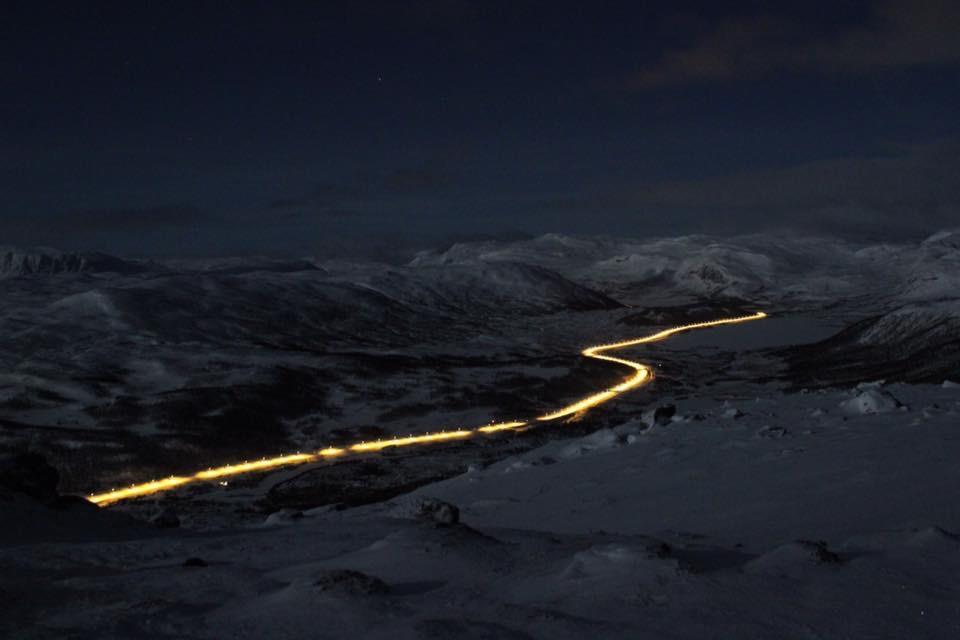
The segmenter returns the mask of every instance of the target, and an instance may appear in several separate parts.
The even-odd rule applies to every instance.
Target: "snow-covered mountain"
[[[348,346],[387,342],[399,344],[450,336],[487,318],[565,311],[612,309],[620,306],[614,300],[541,267],[512,263],[500,263],[472,266],[405,268],[350,266],[331,270],[306,266],[296,269],[260,269],[257,263],[248,270],[241,265],[126,279],[58,297],[38,311],[36,322],[24,326],[20,317],[16,327],[7,326],[6,340],[34,341],[51,332],[59,336],[105,332],[124,340],[136,337],[175,342],[239,345],[282,345],[286,348],[321,349],[335,345]]]
[[[950,490],[957,481],[960,349],[960,233],[947,230],[915,243],[867,245],[822,238],[695,236],[645,241],[548,235],[526,241],[466,243],[420,255],[408,266],[262,258],[166,261],[147,265],[100,256],[8,250],[0,298],[0,593],[14,593],[0,615],[0,637],[118,636],[195,637],[253,636],[410,638],[751,637],[875,637],[877,630],[930,639],[956,636],[960,522]],[[630,352],[656,369],[653,383],[566,423],[353,456],[179,486],[172,491],[100,509],[67,493],[97,491],[264,456],[533,416],[623,380],[618,367],[577,357],[585,344],[649,334],[658,327],[734,315],[759,308],[771,311],[767,320],[675,336]],[[4,457],[29,446],[41,455]]]
[[[762,373],[807,386],[828,386],[872,378],[938,381],[960,366],[957,341],[960,258],[956,231],[945,231],[915,243],[864,245],[834,239],[761,235],[726,238],[699,236],[649,240],[571,237],[551,234],[528,240],[461,243],[442,251],[424,252],[406,266],[310,259],[234,258],[139,263],[100,255],[8,250],[0,291],[5,302],[0,317],[0,419],[17,425],[6,431],[12,443],[52,428],[63,435],[62,456],[71,461],[92,446],[91,458],[116,460],[111,468],[123,471],[124,459],[97,448],[105,433],[139,442],[163,441],[164,449],[149,449],[152,463],[165,470],[172,452],[224,446],[223,457],[324,442],[332,434],[385,433],[508,418],[548,406],[558,393],[569,398],[617,380],[617,372],[599,366],[572,374],[580,347],[600,339],[641,334],[648,328],[761,308],[790,320],[812,319],[843,331],[824,341],[766,355],[778,360]],[[71,482],[88,482],[85,472],[70,477]],[[701,378],[671,377],[695,386]]]
[[[0,277],[6,277],[39,274],[51,275],[70,273],[105,273],[128,274],[141,272],[145,269],[144,265],[105,254],[95,253],[63,252],[55,249],[45,248],[22,249],[6,246],[0,248]]]
[[[446,390],[435,397],[465,422],[484,421],[503,403],[463,398],[453,377],[474,375],[469,366],[491,366],[516,344],[525,344],[541,316],[615,310],[621,306],[609,297],[540,266],[512,263],[441,267],[391,267],[379,264],[317,263],[307,260],[234,259],[230,260],[170,261],[139,273],[37,273],[0,280],[0,292],[7,304],[0,311],[0,425],[9,420],[12,442],[20,442],[35,431],[57,430],[58,436],[44,441],[62,447],[59,456],[99,458],[100,468],[127,466],[124,458],[99,449],[102,432],[116,442],[144,432],[166,448],[153,450],[151,465],[169,456],[166,450],[225,449],[218,454],[225,460],[267,449],[326,439],[329,433],[373,426],[379,432],[411,427],[408,416],[423,413],[423,394]],[[520,326],[522,339],[503,336]]]
[[[636,304],[666,297],[724,298],[757,299],[795,303],[834,304],[849,297],[872,298],[890,308],[899,300],[933,299],[954,294],[960,281],[960,233],[954,230],[937,233],[920,243],[892,245],[863,245],[833,238],[761,235],[724,238],[693,236],[645,241],[605,238],[575,238],[554,234],[510,242],[482,242],[457,244],[445,250],[421,252],[411,263],[418,266],[487,263],[514,261],[540,265]]]
[[[322,268],[309,259],[283,259],[258,256],[193,259],[171,259],[163,262],[164,266],[175,272],[193,272],[223,274],[239,274],[259,272],[291,273],[322,270]]]

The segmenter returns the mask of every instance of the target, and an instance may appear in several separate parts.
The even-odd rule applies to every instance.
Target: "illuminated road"
[[[653,379],[653,370],[645,364],[604,354],[608,352],[662,340],[678,333],[724,325],[748,322],[768,317],[763,311],[754,314],[678,326],[640,338],[585,348],[580,354],[584,356],[618,364],[633,369],[633,374],[621,383],[529,421],[517,421],[485,425],[477,428],[435,432],[353,444],[342,448],[330,447],[311,453],[301,453],[240,463],[204,470],[188,476],[174,476],[89,496],[91,502],[104,506],[124,500],[158,493],[188,484],[299,464],[337,458],[353,453],[375,452],[388,447],[400,447],[466,439],[530,426],[539,422],[555,421],[565,417],[582,415],[594,407],[609,401],[622,393],[646,384]]]

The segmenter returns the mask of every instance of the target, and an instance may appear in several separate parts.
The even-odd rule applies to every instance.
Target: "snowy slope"
[[[960,297],[960,230],[947,230],[932,235],[921,244],[912,265],[901,295],[905,300],[914,301],[946,299]]]
[[[188,508],[180,513],[186,529],[121,529],[123,533],[97,542],[95,534],[107,521],[75,522],[76,543],[56,537],[49,542],[0,540],[0,588],[24,596],[9,600],[0,621],[3,637],[302,638],[516,638],[521,639],[634,638],[953,638],[960,630],[960,518],[952,492],[960,443],[955,427],[960,401],[955,388],[897,386],[887,390],[911,408],[872,415],[846,415],[839,407],[860,391],[787,395],[754,385],[725,402],[707,396],[683,405],[670,423],[649,429],[633,420],[582,438],[552,442],[544,447],[368,507],[259,515],[259,521],[198,532],[189,530],[195,514]],[[438,524],[420,505],[436,498],[460,507],[460,523]]]
[[[907,303],[880,314],[856,322],[827,339],[813,344],[798,346],[780,352],[790,367],[789,376],[799,380],[801,385],[848,383],[864,379],[906,380],[920,382],[935,382],[955,376],[960,367],[960,298],[942,298],[946,291],[940,291],[934,300]]]

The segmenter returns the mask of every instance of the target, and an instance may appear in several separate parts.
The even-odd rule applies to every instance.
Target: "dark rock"
[[[671,423],[673,417],[676,413],[676,405],[668,404],[654,408],[656,409],[646,411],[640,420],[649,427],[658,426],[665,426]]]
[[[756,435],[760,438],[777,439],[786,437],[790,435],[788,430],[786,428],[779,426],[774,426],[766,425],[757,431]]]
[[[653,417],[654,424],[662,426],[669,424],[676,413],[676,409],[675,405],[669,404],[657,408],[654,412]]]
[[[209,566],[207,562],[201,558],[197,557],[192,557],[187,559],[183,563],[183,567],[189,567],[200,568]]]
[[[446,526],[458,524],[460,515],[458,507],[447,502],[432,498],[423,498],[417,505],[415,514],[418,518]]]
[[[818,564],[834,564],[838,565],[844,562],[843,558],[838,554],[830,549],[825,541],[815,541],[801,540],[798,542],[810,550],[811,555]]]
[[[729,407],[722,412],[721,417],[729,419],[739,419],[745,416],[744,412],[742,412],[739,408],[733,407]]]
[[[352,570],[334,569],[320,572],[314,579],[313,586],[323,592],[335,592],[359,595],[381,595],[389,592],[389,586],[379,578]]]

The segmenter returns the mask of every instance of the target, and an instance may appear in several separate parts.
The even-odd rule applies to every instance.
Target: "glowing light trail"
[[[616,350],[663,340],[678,333],[692,330],[745,322],[766,318],[767,314],[762,311],[749,315],[677,326],[645,337],[603,345],[593,346],[585,349],[580,353],[585,357],[612,362],[634,369],[634,375],[617,385],[537,418],[538,421],[550,421],[584,412],[626,391],[644,384],[653,379],[653,371],[645,364],[601,354],[606,351]]]
[[[316,460],[318,455],[310,454],[296,454],[224,466],[196,473],[193,477],[200,480],[207,480],[256,471],[264,470],[276,467]]]
[[[362,453],[380,451],[389,447],[399,447],[465,439],[480,434],[487,434],[518,429],[530,425],[522,420],[481,426],[477,428],[436,432],[354,444],[345,448],[329,447],[313,453],[300,453],[207,469],[190,476],[174,476],[87,497],[91,502],[104,506],[124,500],[166,491],[186,484],[325,459],[338,457],[350,453]],[[633,375],[616,385],[549,413],[535,418],[539,423],[582,414],[594,407],[609,401],[621,394],[651,381],[654,375],[652,369],[645,364],[603,354],[608,351],[621,349],[662,340],[681,332],[730,324],[742,323],[767,318],[767,313],[759,312],[749,315],[677,326],[640,338],[586,348],[580,353],[585,357],[611,362],[634,370]]]
[[[119,501],[166,491],[193,481],[193,477],[176,477],[172,476],[166,479],[156,480],[141,484],[114,490],[104,494],[90,496],[88,499],[95,504],[104,505],[110,504]]]
[[[359,452],[377,451],[392,446],[405,446],[458,439],[470,437],[475,433],[471,430],[456,430],[458,431],[436,432],[413,436],[395,438],[370,442],[366,442],[353,445],[348,448],[352,451]]]
[[[488,425],[475,429],[482,433],[491,433],[509,430],[513,430],[527,425],[529,423],[518,421],[514,422],[510,422]]]

